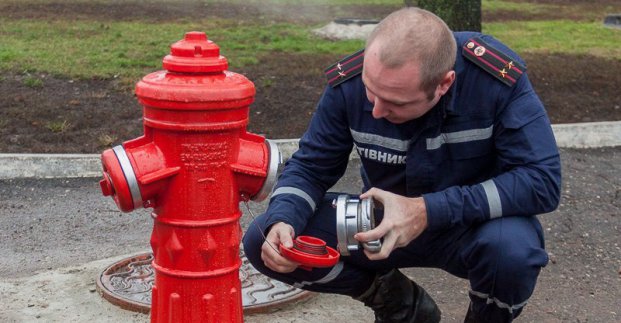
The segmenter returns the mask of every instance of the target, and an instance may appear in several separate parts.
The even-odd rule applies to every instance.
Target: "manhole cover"
[[[151,264],[154,255],[150,252],[129,257],[111,265],[101,273],[97,282],[97,289],[104,298],[114,304],[128,310],[145,313],[150,312],[151,302],[151,291],[155,278],[155,274]],[[282,305],[308,298],[313,294],[272,279],[260,273],[250,265],[242,250],[239,251],[242,262],[239,272],[242,288],[242,297],[243,309],[245,314],[271,311]]]

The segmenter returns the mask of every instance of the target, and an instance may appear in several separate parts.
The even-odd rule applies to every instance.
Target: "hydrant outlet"
[[[130,212],[142,205],[142,198],[135,174],[128,157],[122,146],[116,146],[111,149],[105,151],[101,157],[104,174],[103,179],[99,182],[104,196],[112,196],[118,207],[124,212]]]

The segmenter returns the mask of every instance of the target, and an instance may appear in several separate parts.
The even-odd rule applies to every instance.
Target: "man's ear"
[[[454,70],[452,70],[447,72],[436,89],[436,94],[437,96],[441,96],[445,94],[449,89],[455,80],[456,75]]]

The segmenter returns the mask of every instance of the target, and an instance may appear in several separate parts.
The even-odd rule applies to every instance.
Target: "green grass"
[[[62,133],[69,129],[72,125],[66,120],[62,120],[64,121],[52,121],[46,122],[45,127],[49,130],[54,133]]]
[[[39,88],[43,87],[43,81],[35,77],[29,76],[23,80],[23,84],[31,88]]]
[[[169,51],[169,45],[174,41],[181,39],[186,31],[197,30],[206,31],[210,39],[214,40],[221,48],[221,53],[227,57],[232,68],[257,63],[257,57],[275,51],[303,53],[334,53],[340,55],[351,52],[363,46],[363,41],[333,42],[316,38],[311,34],[310,29],[290,24],[278,24],[256,25],[225,21],[208,21],[190,24],[168,23],[155,24],[143,22],[132,22],[104,23],[80,21],[69,22],[61,21],[17,20],[13,21],[0,19],[0,69],[18,71],[37,71],[79,78],[107,78],[115,76],[136,79],[146,72],[161,68],[161,60]]]
[[[98,137],[98,143],[100,147],[105,147],[107,148],[113,146],[111,145],[117,141],[118,141],[118,137],[116,135],[104,134],[103,134]]]
[[[485,13],[493,14],[500,11],[520,17],[525,18],[532,17],[553,16],[557,19],[563,19],[581,21],[601,22],[607,14],[619,12],[621,8],[618,4],[616,7],[612,4],[598,3],[596,0],[591,3],[587,2],[583,2],[569,5],[558,3],[542,3],[526,2],[518,0],[511,1],[501,0],[482,0],[482,8]],[[532,18],[529,20],[538,20],[538,18]]]
[[[586,54],[621,60],[621,30],[604,27],[601,22],[577,22],[562,20],[552,21],[515,21],[504,23],[490,23],[483,26],[484,32],[491,34],[511,47],[517,52],[544,53]]]
[[[482,10],[489,12],[504,10],[505,11],[518,11],[532,14],[542,12],[554,7],[555,6],[549,5],[532,3],[524,2],[517,3],[517,2],[498,0],[482,0]]]

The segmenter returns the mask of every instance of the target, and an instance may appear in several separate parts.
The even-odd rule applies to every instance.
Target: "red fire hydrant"
[[[246,131],[250,104],[254,101],[255,87],[246,77],[226,70],[228,66],[227,59],[219,55],[219,47],[200,32],[188,32],[184,39],[171,45],[171,53],[163,59],[164,70],[147,75],[136,85],[136,94],[143,109],[144,135],[102,152],[103,178],[100,183],[103,195],[112,196],[121,211],[128,212],[141,207],[151,207],[154,224],[150,242],[154,253],[155,285],[152,292],[151,322],[243,322],[241,289],[238,270],[241,264],[239,249],[241,234],[239,201],[243,199],[263,200],[268,195],[274,183],[280,156],[276,145],[259,136]]]

